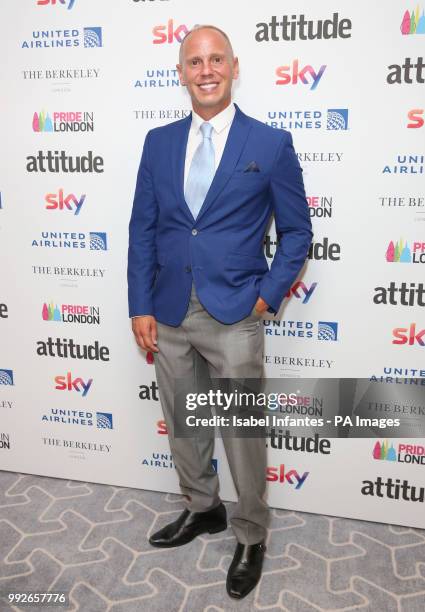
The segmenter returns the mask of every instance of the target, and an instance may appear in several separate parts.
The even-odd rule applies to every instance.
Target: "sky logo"
[[[338,322],[332,322],[318,321],[318,340],[331,341],[337,341],[338,337]]]
[[[56,384],[55,389],[63,391],[65,390],[72,391],[74,390],[82,394],[82,397],[85,397],[90,389],[90,388],[94,379],[90,379],[85,383],[81,377],[73,379],[71,372],[68,372],[66,376],[56,376],[54,380]]]
[[[299,66],[299,59],[294,59],[292,65],[281,66],[276,69],[276,76],[281,78],[276,79],[276,85],[282,85],[291,84],[296,85],[299,81],[303,84],[308,84],[311,82],[310,90],[313,90],[317,87],[326,68],[326,65],[322,65],[317,73],[316,72],[311,65],[307,65],[300,69]],[[309,81],[308,76],[312,77]]]
[[[327,117],[326,130],[348,130],[348,109],[328,109],[327,113]]]
[[[90,240],[90,250],[102,250],[107,251],[107,236],[105,232],[89,232]]]
[[[277,482],[287,484],[294,486],[295,491],[301,488],[309,474],[309,472],[304,472],[302,475],[294,469],[289,470],[285,470],[285,464],[281,464],[277,467],[266,467],[266,480],[272,482]]]
[[[75,3],[75,0],[37,0],[37,5],[49,5],[49,4],[53,5],[60,4],[64,5],[68,4],[67,8],[68,10],[72,9]]]
[[[83,29],[84,39],[84,48],[103,47],[102,40],[102,27],[87,27]]]
[[[97,427],[100,428],[113,429],[112,414],[110,413],[106,413],[98,412],[96,413]]]
[[[8,369],[0,369],[0,385],[14,385],[13,375],[13,371]]]
[[[309,300],[317,285],[317,282],[312,283],[309,289],[306,285],[305,285],[303,281],[299,281],[293,285],[286,295],[287,298],[291,297],[291,295],[299,299],[302,298],[302,304],[306,304]]]
[[[419,6],[417,6],[415,11],[412,10],[411,15],[408,10],[405,11],[402,22],[400,28],[403,35],[421,34],[425,34],[425,19],[424,10],[422,10],[422,14],[423,15],[419,16]]]
[[[73,194],[70,194],[64,197],[64,190],[60,188],[58,194],[52,193],[45,195],[46,209],[51,210],[67,210],[71,211],[74,210],[74,215],[77,216],[87,196],[83,193],[79,199]]]

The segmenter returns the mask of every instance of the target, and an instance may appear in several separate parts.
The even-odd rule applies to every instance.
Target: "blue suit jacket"
[[[128,271],[129,317],[145,314],[154,315],[159,322],[178,327],[187,312],[193,279],[199,299],[208,312],[222,323],[230,324],[248,317],[259,295],[269,304],[271,312],[277,312],[284,297],[302,268],[313,236],[300,166],[293,147],[291,133],[274,129],[246,115],[236,106],[236,111],[220,163],[196,221],[184,199],[184,170],[186,147],[192,116],[149,131],[146,137],[139,169],[129,230]],[[277,235],[282,237],[269,271],[263,248],[265,231],[274,212]],[[254,161],[259,171],[243,172]]]

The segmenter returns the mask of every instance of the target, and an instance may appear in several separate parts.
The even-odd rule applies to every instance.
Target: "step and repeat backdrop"
[[[0,293],[0,469],[136,488],[180,492],[160,405],[152,355],[141,352],[134,341],[128,316],[126,275],[128,227],[138,166],[147,130],[187,116],[191,102],[175,70],[181,39],[194,24],[213,23],[228,32],[240,61],[241,75],[234,88],[234,99],[244,112],[276,128],[290,130],[303,171],[315,237],[304,270],[286,298],[278,317],[263,319],[267,378],[314,378],[361,377],[388,390],[386,401],[369,401],[365,412],[372,418],[404,416],[411,424],[411,438],[388,439],[384,428],[375,438],[343,439],[300,436],[283,427],[268,445],[267,493],[270,506],[425,527],[425,440],[420,425],[425,413],[423,394],[414,403],[402,394],[406,376],[425,391],[425,318],[424,81],[425,4],[404,1],[340,3],[335,0],[255,3],[203,2],[192,0],[25,0],[1,3],[1,94],[0,252],[2,267]],[[224,500],[236,499],[221,440],[217,438],[214,459]],[[320,417],[324,409],[324,397],[314,392],[305,395],[284,414]],[[264,242],[265,254],[271,263],[277,245],[273,225]],[[166,157],[154,161],[167,165]]]

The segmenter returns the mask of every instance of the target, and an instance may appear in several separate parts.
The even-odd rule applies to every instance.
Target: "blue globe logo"
[[[335,341],[337,338],[337,333],[336,329],[330,323],[321,322],[319,323],[318,336],[318,340],[331,341]]]
[[[327,120],[327,130],[346,130],[347,128],[346,120],[342,114],[335,111],[328,111]]]
[[[84,28],[84,47],[92,48],[95,47],[101,47],[102,45],[101,32],[101,28]]]
[[[100,428],[112,429],[111,423],[110,419],[106,415],[98,413],[97,416],[97,426]]]
[[[106,234],[96,233],[90,233],[90,249],[93,250],[106,250]]]
[[[5,370],[0,370],[0,384],[7,385],[13,385],[13,380],[10,372]]]

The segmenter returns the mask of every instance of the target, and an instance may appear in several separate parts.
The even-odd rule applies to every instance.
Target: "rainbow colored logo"
[[[394,244],[394,242],[390,240],[386,253],[386,262],[407,263],[412,263],[412,256],[410,247],[408,245],[407,240],[404,244],[401,239]]]
[[[43,320],[48,321],[62,321],[62,318],[60,310],[57,305],[55,307],[53,303],[48,304],[44,303],[42,310],[42,316]]]
[[[388,441],[385,441],[381,444],[378,440],[374,446],[373,453],[373,458],[377,460],[397,461],[397,456],[396,451],[392,443],[389,448]]]
[[[35,112],[33,117],[32,126],[34,132],[52,132],[54,131],[53,127],[53,123],[51,118],[49,114],[43,111],[39,113]]]
[[[403,35],[421,34],[425,34],[425,17],[424,10],[422,10],[422,14],[423,15],[419,16],[419,6],[417,6],[416,11],[412,11],[410,14],[408,10],[405,11],[402,22],[400,28]]]

